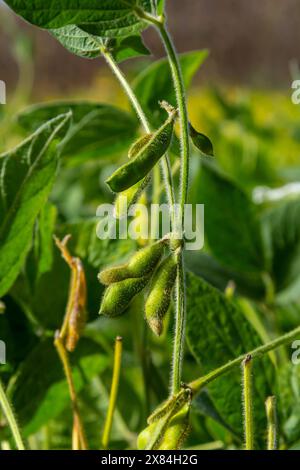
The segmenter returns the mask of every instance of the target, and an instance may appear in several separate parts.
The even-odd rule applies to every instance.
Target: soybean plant
[[[127,158],[106,180],[107,189],[115,200],[115,216],[118,220],[128,215],[128,209],[136,202],[146,200],[152,188],[152,202],[167,201],[172,223],[170,233],[162,235],[158,241],[149,238],[146,245],[134,253],[126,263],[117,262],[101,269],[98,278],[104,289],[99,312],[109,320],[124,314],[137,298],[143,306],[145,325],[153,334],[166,340],[167,313],[174,314],[174,332],[172,356],[170,360],[170,392],[163,403],[148,417],[147,426],[139,432],[136,446],[140,449],[180,449],[189,433],[193,398],[218,378],[235,374],[242,365],[245,443],[246,449],[254,449],[257,444],[254,422],[255,380],[257,372],[252,366],[256,359],[297,338],[300,333],[299,327],[276,339],[269,340],[249,305],[235,305],[233,289],[227,289],[227,297],[198,278],[190,283],[198,303],[191,303],[189,340],[192,352],[198,358],[206,347],[212,351],[209,339],[199,346],[203,327],[218,331],[219,324],[227,322],[224,331],[227,342],[224,364],[214,363],[214,370],[206,371],[203,376],[187,384],[182,382],[186,331],[187,301],[187,273],[185,261],[184,215],[189,193],[191,142],[201,153],[205,177],[211,186],[218,179],[222,190],[230,191],[232,183],[211,163],[214,151],[211,141],[191,125],[188,113],[183,60],[177,53],[168,30],[165,0],[50,0],[46,2],[6,0],[7,4],[28,22],[47,31],[72,53],[89,60],[103,57],[131,103],[135,116],[108,105],[94,104],[63,104],[38,107],[22,116],[42,125],[20,145],[0,157],[1,186],[0,197],[6,199],[0,208],[7,211],[4,224],[0,231],[0,297],[4,296],[14,284],[23,267],[30,245],[35,223],[49,196],[61,154],[70,155],[81,145],[82,151],[90,151],[91,141],[76,141],[76,134],[86,126],[106,123],[112,147],[118,133],[123,133],[118,143],[120,152]],[[68,237],[61,242],[56,238],[56,243],[71,270],[69,298],[63,323],[54,341],[68,384],[73,414],[73,449],[87,449],[88,445],[69,356],[77,346],[87,320],[87,286],[83,265],[79,257],[73,257],[67,248]],[[148,106],[139,95],[138,88],[131,85],[118,64],[124,60],[150,53],[143,42],[142,33],[148,27],[154,28],[165,48],[171,81],[165,90],[166,96],[155,96],[155,103]],[[233,188],[230,201],[237,198],[254,232],[248,239],[256,243],[246,261],[246,269],[253,270],[260,268],[259,275],[268,285],[266,303],[269,308],[275,294],[270,273],[264,264],[263,243],[258,240],[260,232],[252,215],[252,206],[238,188]],[[104,448],[108,448],[116,404],[121,366],[122,340],[116,339],[113,380],[102,442]],[[23,449],[24,443],[10,403],[0,382],[0,401],[18,448]],[[278,440],[274,397],[267,400],[268,448],[275,449]],[[225,427],[233,433],[234,445],[242,447],[242,440],[234,427],[243,427],[236,419]],[[96,136],[103,131],[100,125],[94,132],[94,148],[105,153],[111,151]],[[222,411],[209,406],[209,414],[224,424]],[[240,336],[241,344],[230,344],[232,324]],[[201,300],[205,318],[199,329],[199,304]],[[241,261],[234,259],[233,271],[239,271]],[[21,176],[12,184],[12,174],[18,170]],[[245,316],[260,332],[259,336],[249,322],[244,328]],[[127,431],[132,446],[132,436],[122,421],[122,429]],[[241,403],[235,403],[233,413],[240,408]],[[19,240],[11,251],[11,240]],[[15,200],[9,191],[18,193]],[[258,346],[261,337],[266,343]],[[233,389],[227,388],[228,395]]]

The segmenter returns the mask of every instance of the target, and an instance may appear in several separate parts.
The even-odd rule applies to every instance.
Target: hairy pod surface
[[[136,204],[139,198],[151,179],[146,177],[140,182],[136,184],[127,190],[122,192],[117,195],[115,202],[114,212],[114,216],[119,219],[128,215],[128,211],[133,204]]]
[[[133,278],[122,280],[124,281],[117,282],[111,285],[106,289],[100,308],[99,315],[104,315],[108,317],[116,317],[122,315],[136,295],[143,290],[143,289],[147,284],[150,278],[146,277],[134,279]]]
[[[167,151],[170,145],[173,133],[174,123],[176,115],[175,109],[160,129],[154,133],[144,146],[139,150],[135,157],[131,158],[128,163],[116,170],[106,182],[112,190],[117,193],[122,192],[133,186],[144,178]]]
[[[176,414],[172,417],[165,431],[162,439],[158,447],[158,450],[179,450],[182,446],[188,435],[190,427],[189,421],[190,407],[190,403],[186,403],[182,409]]]
[[[170,412],[174,412],[174,409],[178,411],[187,403],[191,402],[191,397],[192,391],[188,388],[182,388],[176,396],[172,396],[164,402],[148,417],[147,422],[149,425],[159,420]]]
[[[177,275],[177,259],[176,255],[172,253],[159,266],[151,284],[150,291],[145,306],[145,317],[148,324],[152,331],[158,336],[162,335],[163,327],[163,320],[169,308],[172,298],[172,293]]]
[[[179,449],[187,435],[189,427],[189,412],[191,404],[191,392],[189,388],[184,388],[177,395],[172,397],[160,407],[149,417],[148,422],[149,425],[139,434],[137,444],[139,450],[174,450]]]
[[[117,195],[115,203],[115,217],[120,218],[127,216],[130,206],[136,203],[144,190],[150,181],[150,177],[146,177],[141,181],[137,183],[133,186]],[[145,145],[149,142],[152,137],[152,134],[146,134],[140,138],[137,142],[135,142],[129,150],[128,155],[128,159],[134,158]]]
[[[128,263],[103,270],[98,277],[101,283],[105,285],[109,285],[128,279],[133,278],[133,279],[145,277],[152,273],[162,258],[164,251],[164,242],[161,240],[136,252]]]
[[[142,149],[149,143],[153,136],[153,133],[149,133],[151,134],[147,134],[139,138],[130,148],[128,152],[128,159],[135,158]]]

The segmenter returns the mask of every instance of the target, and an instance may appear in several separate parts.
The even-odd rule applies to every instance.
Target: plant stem
[[[181,141],[181,171],[180,194],[180,203],[182,214],[182,220],[184,217],[184,207],[187,201],[189,180],[189,164],[190,152],[189,129],[189,125],[184,82],[181,69],[181,66],[171,38],[164,22],[160,22],[156,24],[166,50],[172,74],[176,95],[179,114]]]
[[[277,444],[277,427],[276,404],[276,398],[275,396],[271,396],[269,397],[268,397],[265,403],[268,426],[267,433],[267,449],[270,450],[276,450]]]
[[[164,21],[152,21],[156,26],[160,34],[166,50],[172,74],[176,95],[179,113],[181,140],[181,168],[180,191],[180,230],[183,234],[184,220],[184,209],[187,201],[189,180],[189,162],[190,154],[189,131],[189,125],[185,89],[180,63],[171,38],[165,26]],[[185,273],[183,258],[182,253],[179,258],[178,273],[176,283],[176,314],[175,331],[171,385],[171,393],[175,394],[180,390],[182,367],[182,363],[184,355],[185,335],[186,310]]]
[[[243,377],[242,381],[243,391],[244,418],[245,445],[245,450],[254,450],[254,441],[253,418],[253,406],[252,375],[252,359],[251,355],[247,355],[242,364],[242,371]]]
[[[135,110],[137,115],[140,120],[142,125],[144,128],[146,133],[151,133],[151,129],[145,114],[139,102],[127,80],[125,76],[122,72],[117,63],[110,52],[104,47],[101,50],[101,51],[107,63],[110,67],[113,72],[120,83]]]
[[[111,387],[109,403],[107,415],[103,433],[102,441],[102,445],[104,449],[108,449],[109,442],[111,431],[113,419],[114,412],[116,405],[120,376],[121,369],[122,349],[122,338],[117,336],[115,343],[114,362],[112,383]]]
[[[103,56],[118,80],[132,105],[135,110],[137,115],[140,120],[143,127],[146,133],[151,133],[151,127],[147,118],[133,90],[127,80],[125,76],[111,54],[106,47],[102,47],[101,50]],[[173,184],[173,180],[168,156],[166,155],[162,158],[160,163],[164,180],[168,203],[171,209],[175,203],[175,198]]]
[[[282,336],[259,347],[248,353],[242,355],[216,369],[204,376],[197,379],[189,384],[189,386],[194,394],[198,393],[208,384],[241,364],[244,359],[246,355],[251,355],[252,359],[263,356],[265,354],[281,346],[291,343],[295,339],[300,336],[300,327],[299,327]]]
[[[69,360],[68,354],[66,350],[60,337],[58,335],[55,339],[54,344],[57,350],[60,359],[62,363],[68,385],[71,402],[72,402],[74,419],[74,428],[77,429],[80,442],[80,446],[82,450],[87,450],[88,446],[83,425],[83,424],[78,406],[78,402],[72,374],[71,366]]]
[[[8,424],[10,428],[16,444],[17,449],[20,450],[25,450],[25,448],[21,435],[11,404],[10,404],[3,387],[1,380],[0,381],[0,404],[2,408]]]
[[[185,296],[186,298],[185,288],[184,267],[183,265],[182,252],[178,256],[177,278],[175,287],[176,303],[175,332],[173,351],[173,357],[171,381],[171,393],[174,395],[179,392],[181,386],[182,364],[184,353],[186,317],[185,312],[186,308],[185,303]]]

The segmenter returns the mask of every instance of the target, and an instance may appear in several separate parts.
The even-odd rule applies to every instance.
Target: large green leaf
[[[142,56],[150,55],[150,52],[145,45],[141,36],[136,35],[132,35],[124,38],[118,38],[110,40],[109,46],[111,53],[116,61],[119,63],[131,58]]]
[[[102,43],[101,38],[91,35],[75,25],[69,25],[56,29],[51,30],[52,35],[67,49],[72,53],[88,59],[94,59],[101,56],[101,49]]]
[[[33,105],[18,114],[18,123],[24,130],[29,131],[33,130],[47,120],[57,115],[71,110],[73,115],[73,123],[63,142],[63,154],[75,158],[82,159],[108,157],[119,152],[127,150],[133,139],[135,138],[138,126],[138,121],[129,114],[115,107],[103,104],[95,104],[87,102],[55,102],[53,103],[48,103]]]
[[[236,303],[225,298],[223,294],[196,276],[189,274],[187,278],[187,309],[188,313],[187,326],[187,333],[188,343],[193,354],[201,366],[201,375],[206,374],[238,356],[244,354],[260,345],[261,341],[257,333],[249,323]],[[238,367],[209,385],[209,393],[220,416],[242,439],[243,432],[242,425],[241,372]],[[273,367],[268,356],[254,363],[253,377],[254,389],[254,408],[256,435],[259,445],[263,441],[265,430],[265,418],[264,401],[271,391]]]
[[[300,370],[299,365],[286,364],[278,370],[277,381],[278,386],[279,408],[281,429],[290,445],[300,439]]]
[[[38,340],[33,331],[32,325],[27,320],[25,315],[17,304],[13,300],[9,295],[4,298],[5,302],[5,313],[0,315],[0,340],[5,342],[6,346],[6,365],[1,365],[1,376],[7,372],[13,372],[19,364],[23,361],[36,344]]]
[[[75,25],[70,25],[57,29],[53,29],[51,32],[56,39],[67,49],[72,53],[88,59],[98,58],[101,54],[101,49],[104,44],[103,38],[92,35]],[[149,55],[150,53],[144,44],[141,37],[137,35],[132,35],[127,37],[114,38],[110,40],[106,47],[109,47],[112,55],[117,62],[121,62],[125,60],[143,55]]]
[[[237,294],[252,298],[256,300],[263,300],[265,297],[265,288],[261,276],[245,272],[243,273],[237,272],[229,269],[225,266],[222,265],[211,256],[206,253],[191,251],[186,251],[185,256],[185,260],[187,269],[198,276],[202,278],[220,290],[224,292],[230,281],[233,281],[235,285]]]
[[[33,350],[22,364],[17,372],[15,377],[13,377],[9,386],[9,395],[13,404],[25,437],[36,432],[44,425],[55,418],[65,409],[71,407],[67,383],[63,371],[62,366],[54,346],[52,338],[43,341]],[[71,359],[73,366],[73,378],[77,392],[81,391],[86,384],[88,384],[91,378],[102,373],[109,364],[109,357],[104,355],[99,344],[87,339],[82,339],[76,351],[71,355]]]
[[[292,286],[300,277],[300,199],[296,198],[282,202],[277,206],[266,213],[263,217],[263,223],[267,231],[270,244],[270,250],[272,254],[272,266],[273,276],[275,280],[277,290],[282,291]]]
[[[164,115],[158,104],[159,101],[165,100],[176,107],[176,99],[173,86],[171,86],[172,80],[170,69],[167,59],[163,59],[155,62],[143,71],[135,80],[133,85],[137,96],[143,108],[151,121],[156,125],[162,122]],[[180,55],[180,59],[185,87],[188,88],[192,79],[199,68],[208,56],[208,50],[200,50]]]
[[[16,301],[20,303],[26,312],[44,329],[55,331],[61,324],[65,313],[68,297],[70,278],[70,270],[54,243],[47,230],[43,244],[38,243],[38,254],[43,248],[43,257],[30,256],[26,266],[26,275],[21,275],[15,284],[12,293]],[[55,233],[61,239],[69,233],[72,237],[68,245],[71,255],[81,257],[87,280],[87,300],[88,320],[91,321],[98,317],[98,308],[103,289],[97,278],[98,272],[105,266],[126,260],[133,251],[136,245],[132,240],[101,240],[97,238],[95,220],[86,221],[82,220],[76,223],[63,225],[56,228]],[[30,278],[34,278],[35,282],[29,282]],[[49,266],[50,256],[52,262]],[[40,267],[44,268],[42,273]],[[41,238],[41,232],[38,237]]]
[[[14,149],[0,156],[0,172],[1,176],[0,189],[0,298],[8,291],[17,277],[23,265],[31,243],[33,229],[36,218],[44,205],[52,188],[58,163],[58,144],[66,132],[71,118],[71,113],[61,115],[41,126],[35,133]]]
[[[21,16],[29,22],[43,28],[49,29],[58,28],[68,25],[81,25],[84,27],[91,27],[91,31],[98,36],[109,37],[126,36],[135,32],[140,31],[148,25],[139,19],[135,12],[136,7],[142,8],[146,11],[151,11],[151,0],[47,0],[47,2],[40,0],[6,0],[6,2],[17,14]]]
[[[199,183],[198,202],[204,203],[205,209],[205,233],[208,244],[215,257],[225,266],[234,270],[250,273],[261,272],[265,270],[265,259],[262,239],[261,228],[257,216],[255,207],[253,203],[241,189],[218,170],[216,166],[208,161],[203,161]]]

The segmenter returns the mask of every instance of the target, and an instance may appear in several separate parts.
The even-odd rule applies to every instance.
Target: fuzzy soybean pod
[[[147,177],[140,181],[133,186],[122,192],[117,195],[115,203],[115,217],[120,218],[127,216],[128,211],[131,206],[136,203],[146,187],[150,181],[150,177]],[[128,155],[129,159],[136,157],[139,152],[151,139],[153,134],[146,134],[139,139],[132,146],[129,150]]]
[[[155,411],[148,419],[148,426],[139,434],[137,444],[139,450],[150,450],[167,449],[165,450],[179,449],[183,442],[187,434],[189,426],[189,412],[191,404],[191,391],[187,388],[183,388],[177,396],[173,396]]]
[[[128,263],[103,270],[98,277],[101,283],[107,286],[127,279],[133,278],[135,279],[145,277],[152,273],[160,261],[163,255],[165,242],[164,240],[160,240],[160,241],[145,247],[134,254]]]
[[[160,159],[167,151],[170,145],[173,133],[174,123],[177,112],[173,109],[170,113],[168,118],[161,128],[152,134],[151,138],[146,140],[138,151],[136,155],[125,164],[114,172],[106,182],[113,192],[119,193],[124,191],[131,187],[146,177]]]
[[[171,302],[173,289],[177,275],[177,258],[176,254],[172,253],[159,266],[151,284],[150,291],[145,306],[145,317],[148,324],[152,331],[158,336],[162,335],[163,327],[163,321]]]
[[[106,290],[101,303],[99,315],[104,315],[108,317],[116,317],[122,315],[129,305],[133,299],[138,293],[142,291],[149,281],[149,277],[144,277],[135,279],[132,278],[117,282],[109,286]]]
[[[175,415],[172,418],[169,423],[167,428],[164,433],[163,437],[158,447],[158,450],[180,450],[186,439],[188,435],[190,427],[189,421],[190,407],[190,403],[186,403],[182,409]]]

